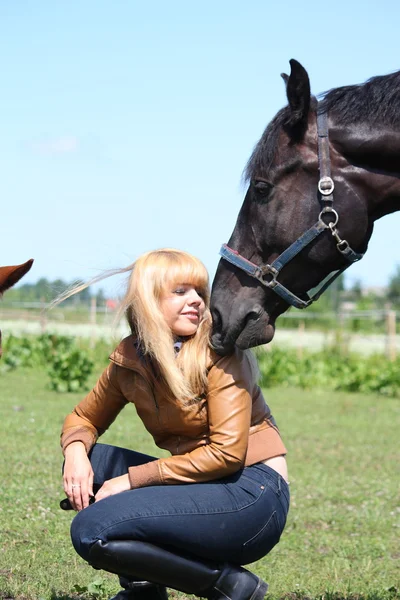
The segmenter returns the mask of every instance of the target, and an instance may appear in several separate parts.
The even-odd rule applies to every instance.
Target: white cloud
[[[68,154],[76,152],[78,150],[79,142],[78,137],[71,135],[65,135],[57,137],[41,139],[30,143],[29,145],[32,150],[36,153],[52,155]]]

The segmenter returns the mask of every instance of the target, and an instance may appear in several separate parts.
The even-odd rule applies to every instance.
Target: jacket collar
[[[144,365],[143,357],[139,351],[137,342],[133,335],[130,335],[123,339],[109,357],[112,362],[120,366],[130,369],[136,370]]]

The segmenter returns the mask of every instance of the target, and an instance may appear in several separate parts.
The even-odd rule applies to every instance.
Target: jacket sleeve
[[[115,364],[111,364],[104,371],[93,389],[73,410],[64,420],[61,436],[61,446],[64,453],[66,448],[71,442],[80,441],[84,443],[87,453],[91,448],[101,434],[103,434],[128,402],[122,393],[118,384],[116,372],[118,368]]]
[[[189,483],[208,481],[226,476],[239,470],[244,464],[247,450],[252,408],[252,392],[253,381],[251,365],[247,355],[238,350],[233,355],[220,358],[209,370],[207,402],[209,427],[209,443],[185,454],[162,458],[150,463],[129,468],[130,481],[133,488],[151,485]]]

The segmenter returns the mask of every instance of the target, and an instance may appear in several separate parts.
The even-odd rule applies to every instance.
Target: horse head
[[[20,265],[12,266],[8,266],[0,267],[0,297],[11,287],[17,283],[30,269],[33,263],[33,259],[31,259],[26,262]],[[1,330],[0,333],[0,357],[2,353],[1,344]]]
[[[307,293],[322,284],[330,274],[335,275],[360,258],[366,250],[372,233],[374,220],[397,209],[400,196],[399,176],[400,168],[400,122],[399,109],[400,73],[374,78],[360,86],[349,86],[332,90],[319,102],[311,94],[308,74],[298,61],[291,60],[291,76],[284,75],[288,105],[279,111],[264,132],[247,164],[245,175],[249,185],[230,240],[221,250],[221,257],[213,284],[211,304],[213,319],[212,343],[217,352],[224,354],[230,352],[236,343],[241,349],[267,343],[273,338],[276,318],[291,305],[304,309],[311,301]]]

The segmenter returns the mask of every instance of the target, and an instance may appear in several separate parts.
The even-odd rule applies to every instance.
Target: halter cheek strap
[[[337,227],[339,215],[333,208],[333,199],[334,183],[331,177],[331,167],[329,149],[328,119],[326,112],[317,112],[318,153],[320,177],[318,184],[322,206],[317,222],[283,252],[270,264],[259,266],[246,259],[236,251],[223,244],[220,251],[221,257],[257,280],[264,286],[271,289],[290,305],[300,309],[308,307],[311,303],[318,299],[321,295],[337,277],[353,263],[359,261],[364,255],[354,251],[345,240],[341,239]],[[345,257],[348,262],[342,269],[332,272],[323,280],[312,294],[306,293],[306,300],[298,297],[279,282],[277,278],[282,268],[322,233],[329,230],[336,243],[337,250]],[[325,222],[326,217],[331,218],[330,222]]]

